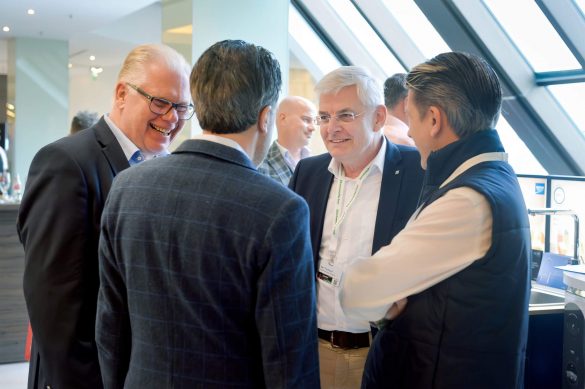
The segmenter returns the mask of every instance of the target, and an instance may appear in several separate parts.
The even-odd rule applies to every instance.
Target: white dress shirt
[[[332,233],[335,219],[336,197],[338,193],[340,180],[339,173],[339,163],[333,158],[329,166],[329,170],[335,177],[329,195],[324,221],[322,238],[319,250],[319,266],[324,261],[330,261],[330,247],[336,247],[336,253],[333,262],[335,266],[341,273],[341,280],[345,269],[359,258],[371,255],[378,206],[386,151],[386,142],[383,141],[380,150],[372,162],[370,170],[365,177],[361,188],[338,229],[337,238]],[[336,330],[356,333],[367,332],[371,329],[368,321],[360,318],[350,318],[346,316],[341,308],[339,296],[340,288],[318,278],[317,287],[317,303],[318,327],[328,331]],[[345,182],[342,192],[342,209],[346,206],[356,189],[357,179],[344,178]]]
[[[492,213],[488,202],[483,195],[468,187],[461,187],[449,191],[421,211],[417,210],[402,231],[394,237],[391,244],[382,248],[372,256],[355,262],[346,272],[341,287],[341,304],[347,316],[355,320],[377,321],[383,318],[394,302],[427,289],[465,268],[475,261],[483,257],[491,246],[492,230]],[[487,153],[473,157],[457,168],[447,180],[441,184],[441,188],[471,167],[484,161],[507,160],[507,153]]]
[[[128,161],[132,158],[136,151],[140,151],[145,160],[151,159],[155,157],[168,155],[170,153],[166,150],[159,154],[155,155],[139,149],[114,122],[110,119],[108,114],[104,114],[104,119],[112,131],[117,140],[121,147]]]
[[[248,157],[248,156],[240,144],[233,140],[228,138],[212,134],[201,133],[192,137],[192,139],[197,140],[204,140],[209,141],[233,148],[243,153]]]

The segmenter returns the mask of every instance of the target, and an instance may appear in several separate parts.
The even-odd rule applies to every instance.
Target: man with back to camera
[[[98,351],[106,388],[178,387],[319,388],[314,277],[309,237],[308,208],[304,200],[277,182],[257,172],[255,166],[265,157],[274,128],[274,109],[282,83],[279,63],[267,49],[241,41],[227,40],[213,45],[202,54],[191,73],[191,92],[203,134],[185,142],[170,156],[150,161],[120,174],[114,183],[104,210],[100,248],[100,285],[96,331]]]
[[[500,113],[502,94],[496,73],[484,60],[474,55],[452,52],[442,54],[413,68],[407,78],[408,89],[407,110],[410,126],[409,132],[421,154],[422,165],[426,172],[421,206],[407,225],[391,242],[370,258],[356,262],[346,273],[342,283],[341,300],[344,311],[350,318],[375,321],[384,317],[392,319],[377,335],[367,361],[362,388],[522,388],[528,323],[528,303],[530,291],[529,262],[531,253],[529,224],[524,201],[514,172],[506,161],[507,156],[494,128]]]
[[[406,86],[406,74],[402,73],[397,73],[386,79],[384,86],[384,98],[388,113],[384,128],[384,133],[392,143],[411,146],[415,146],[414,141],[408,135],[408,119],[406,115],[405,108],[406,99],[408,90]]]
[[[311,213],[310,223],[314,262],[317,275],[317,304],[321,385],[325,388],[359,388],[370,341],[370,326],[367,320],[353,320],[344,315],[339,304],[339,283],[347,266],[356,258],[370,255],[389,242],[403,227],[415,208],[421,188],[423,173],[418,152],[412,147],[394,145],[386,140],[382,132],[386,114],[381,86],[363,67],[345,66],[330,72],[315,87],[318,96],[320,133],[329,153],[301,160],[288,186],[307,200]]]
[[[114,176],[131,165],[167,153],[167,147],[193,113],[189,92],[189,66],[181,55],[169,47],[161,45],[141,45],[132,50],[123,63],[115,88],[112,110],[96,124],[74,136],[65,137],[42,148],[33,159],[29,172],[26,189],[19,211],[17,227],[25,252],[24,293],[33,333],[33,341],[29,374],[29,388],[101,388],[102,384],[95,340],[95,320],[98,289],[98,244],[101,213]]]
[[[299,160],[308,157],[310,154],[308,147],[312,134],[315,129],[316,113],[316,108],[310,100],[299,96],[288,96],[283,99],[279,105],[276,114],[276,126],[278,134],[278,138],[272,144],[264,161],[259,165],[258,170],[262,173],[273,178],[284,185],[288,185],[290,179]]]

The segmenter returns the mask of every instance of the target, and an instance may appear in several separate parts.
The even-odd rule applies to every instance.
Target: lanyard
[[[349,210],[355,201],[368,174],[371,169],[374,160],[372,160],[364,169],[357,179],[355,188],[349,200],[344,207],[342,203],[343,195],[343,188],[346,182],[345,174],[342,167],[341,163],[339,164],[338,177],[338,188],[335,200],[334,220],[333,224],[332,233],[329,245],[329,261],[332,265],[336,253],[339,239],[338,235],[340,227],[344,220]]]

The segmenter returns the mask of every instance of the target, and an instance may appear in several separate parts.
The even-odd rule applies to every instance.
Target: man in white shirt
[[[288,186],[306,199],[310,209],[311,238],[317,279],[317,303],[321,388],[359,388],[364,365],[370,342],[370,325],[367,320],[349,318],[342,312],[339,300],[339,284],[347,267],[359,257],[369,255],[388,243],[402,228],[415,209],[422,182],[419,153],[413,147],[395,145],[386,140],[382,132],[386,114],[381,86],[363,67],[345,66],[328,73],[316,86],[319,105],[318,120],[321,135],[329,153],[304,159],[300,161]]]
[[[309,100],[299,96],[288,96],[283,99],[279,105],[276,116],[276,125],[278,133],[278,138],[272,144],[266,157],[258,169],[262,173],[276,180],[284,185],[288,185],[290,179],[299,160],[310,156],[310,151],[307,147],[315,129],[316,113],[316,106]]]
[[[420,207],[404,229],[385,247],[369,258],[357,261],[346,271],[341,287],[341,304],[346,315],[353,320],[377,321],[383,318],[391,319],[377,336],[368,357],[362,388],[402,387],[407,388],[522,388],[528,321],[530,238],[528,218],[519,185],[494,127],[499,116],[502,98],[500,85],[495,72],[482,58],[468,54],[452,52],[442,54],[413,68],[406,78],[409,91],[406,110],[410,121],[409,132],[421,154],[421,163],[426,172]]]
[[[407,94],[406,79],[406,74],[402,73],[397,73],[386,79],[384,86],[384,97],[385,103],[388,113],[384,128],[384,133],[390,141],[396,144],[401,144],[411,146],[415,146],[414,141],[408,135],[408,119],[405,110],[405,106]]]

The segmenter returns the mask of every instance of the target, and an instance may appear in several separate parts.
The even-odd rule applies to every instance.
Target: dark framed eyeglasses
[[[351,111],[344,111],[333,114],[335,115],[325,114],[319,114],[316,119],[317,125],[324,126],[328,125],[333,118],[338,121],[346,123],[352,122],[358,117],[364,114],[366,111],[360,113],[356,113]]]
[[[179,104],[171,102],[163,98],[156,97],[152,96],[137,86],[131,83],[126,82],[126,84],[143,96],[149,101],[149,108],[151,112],[160,115],[164,115],[171,111],[170,110],[174,108],[180,120],[189,120],[193,116],[194,112],[194,104]]]

